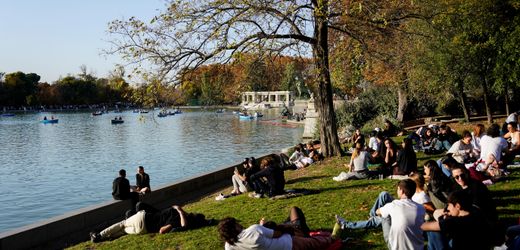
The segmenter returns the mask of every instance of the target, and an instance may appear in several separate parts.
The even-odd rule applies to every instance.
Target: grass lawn
[[[222,201],[215,201],[214,197],[221,191],[184,207],[185,211],[202,212],[209,218],[221,219],[228,216],[232,216],[240,220],[245,227],[258,222],[261,217],[281,223],[286,217],[291,206],[298,206],[304,211],[309,227],[313,230],[321,229],[331,231],[335,221],[334,215],[337,214],[349,220],[362,220],[367,219],[369,211],[379,192],[386,190],[395,196],[396,190],[396,180],[371,180],[349,181],[337,183],[331,179],[345,169],[344,164],[348,163],[348,157],[329,159],[301,170],[285,172],[287,182],[286,189],[305,188],[317,192],[309,195],[276,200],[250,198],[246,195],[232,197]],[[219,240],[216,225],[186,232],[177,232],[165,234],[127,235],[116,240],[108,242],[96,243],[85,242],[69,248],[71,249],[223,249],[224,243]],[[520,171],[515,171],[505,180],[489,187],[496,201],[501,221],[507,225],[517,224],[520,216]],[[359,230],[345,232],[347,236],[355,239],[347,244],[346,249],[386,249],[381,229]],[[440,156],[427,156],[419,152],[417,156],[420,167],[427,160],[440,158]],[[224,193],[230,192],[232,188],[227,188]]]

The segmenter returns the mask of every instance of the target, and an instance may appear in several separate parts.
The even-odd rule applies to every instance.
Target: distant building
[[[242,99],[241,106],[247,109],[261,109],[273,107],[294,106],[294,93],[291,91],[260,91],[256,92],[242,92]]]

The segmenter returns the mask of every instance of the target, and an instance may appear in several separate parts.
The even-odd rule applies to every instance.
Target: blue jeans
[[[382,207],[386,204],[392,202],[394,199],[388,192],[384,191],[379,194],[379,195],[369,213],[370,217],[368,220],[351,222],[349,221],[341,221],[340,224],[342,228],[355,229],[365,229],[376,228],[382,225],[384,219],[376,214],[376,210]]]
[[[446,239],[440,232],[433,231],[430,231],[426,232],[428,240],[428,250],[441,250],[448,249],[448,243]]]
[[[441,141],[442,147],[441,145],[441,150],[449,150],[451,147],[451,143],[449,141],[445,140],[446,141]]]

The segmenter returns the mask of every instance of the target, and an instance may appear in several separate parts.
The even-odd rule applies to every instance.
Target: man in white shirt
[[[225,250],[247,250],[251,249],[288,250],[321,249],[327,249],[332,242],[332,238],[328,236],[315,236],[309,237],[309,230],[304,218],[303,212],[298,207],[292,207],[290,212],[289,219],[286,223],[279,225],[274,224],[274,222],[269,222],[270,225],[262,218],[259,223],[244,229],[242,225],[234,218],[229,217],[221,220],[218,226],[219,235],[225,242]]]
[[[386,236],[385,239],[390,250],[415,249],[424,249],[424,241],[422,231],[420,227],[424,221],[425,211],[424,207],[411,200],[416,190],[416,185],[414,181],[410,179],[400,180],[397,189],[397,196],[399,198],[385,205],[375,212],[379,215],[383,217],[383,232]]]
[[[506,151],[508,147],[508,143],[504,138],[500,136],[500,129],[498,124],[492,124],[487,130],[487,135],[484,135],[481,140],[481,151],[480,160],[485,163],[477,166],[477,170],[482,171],[487,171],[489,165],[494,165],[499,164],[502,156],[502,152]]]
[[[506,118],[505,123],[513,122],[517,122],[518,124],[518,115],[520,112],[520,111],[517,111],[512,113]]]

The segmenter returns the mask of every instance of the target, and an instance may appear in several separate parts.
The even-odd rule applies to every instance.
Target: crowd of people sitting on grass
[[[491,124],[487,129],[481,124],[475,125],[472,132],[465,130],[459,135],[447,125],[433,125],[422,127],[404,137],[399,146],[392,138],[399,134],[395,126],[386,124],[384,130],[374,130],[367,141],[361,131],[357,129],[350,141],[353,147],[347,169],[332,179],[337,181],[384,178],[399,179],[395,195],[383,190],[375,200],[366,220],[354,221],[345,216],[337,215],[330,222],[334,224],[332,233],[320,232],[311,232],[306,223],[304,213],[297,207],[292,207],[287,220],[280,224],[260,218],[259,223],[245,228],[236,218],[228,217],[218,223],[219,235],[225,243],[225,249],[340,249],[343,242],[345,230],[382,228],[384,240],[389,249],[423,249],[426,243],[428,249],[490,249],[494,246],[502,245],[503,249],[520,249],[520,226],[511,226],[505,231],[499,221],[496,206],[486,185],[492,184],[508,174],[507,166],[519,160],[514,157],[520,153],[520,134],[517,121],[509,121],[506,126],[507,132],[501,133],[499,124]],[[302,169],[322,159],[318,142],[311,142],[306,145],[300,144],[296,145],[290,157],[284,154],[266,156],[259,161],[252,157],[246,159],[235,169],[231,179],[233,188],[229,195],[219,194],[215,200],[220,200],[250,192],[249,197],[275,197],[286,193],[284,171]],[[97,242],[126,234],[159,233],[190,229],[216,224],[216,220],[206,219],[204,215],[187,213],[178,206],[174,205],[162,211],[142,203],[137,203],[134,210],[127,212],[126,219],[111,226],[98,233],[91,233],[91,241]],[[418,169],[417,152],[438,155],[440,159],[425,161],[422,170]],[[113,184],[124,182],[125,171]],[[114,198],[122,193],[120,189],[114,188]],[[146,192],[146,187],[140,187],[137,191]],[[144,171],[141,166],[137,173],[142,175]]]
[[[507,174],[506,166],[513,163],[515,156],[520,154],[520,133],[517,122],[511,121],[506,124],[507,133],[501,132],[498,124],[492,124],[486,129],[483,124],[478,124],[473,127],[473,131],[464,130],[460,135],[448,126],[444,124],[438,125],[432,124],[419,128],[403,138],[399,147],[391,137],[397,135],[395,128],[390,131],[381,130],[377,128],[371,133],[367,144],[364,135],[357,128],[350,140],[345,140],[353,144],[346,143],[346,148],[350,148],[351,159],[349,164],[346,164],[347,171],[341,173],[332,179],[339,181],[358,179],[367,179],[381,177],[404,178],[417,170],[417,152],[434,155],[441,155],[445,153],[445,157],[452,158],[459,164],[466,166],[470,172],[472,177],[487,184],[491,184]],[[385,127],[394,127],[392,124]]]

